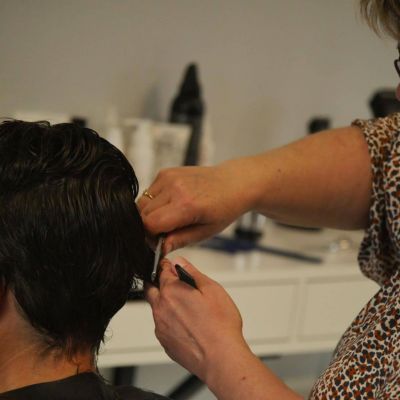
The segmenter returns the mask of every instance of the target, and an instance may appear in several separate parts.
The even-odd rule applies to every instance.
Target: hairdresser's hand
[[[224,289],[217,283],[201,273],[187,261],[183,259],[174,260],[193,276],[198,289],[194,289],[190,286],[180,281],[172,264],[164,258],[162,262],[162,271],[160,277],[160,289],[150,286],[146,288],[146,297],[152,308],[155,325],[155,334],[168,355],[177,362],[207,383],[210,369],[217,369],[221,361],[228,364],[234,362],[242,352],[250,352],[242,336],[242,321],[238,309]],[[222,367],[226,369],[226,364]]]
[[[231,160],[214,167],[190,167],[169,169],[161,172],[148,190],[155,198],[141,197],[138,205],[149,234],[167,233],[164,249],[165,254],[172,250],[203,239],[222,230],[243,213],[252,210],[259,212],[270,218],[294,225],[320,227],[329,227],[339,229],[359,229],[367,227],[370,209],[372,180],[370,155],[365,137],[359,128],[347,127],[315,134],[290,144],[258,155]]]
[[[252,207],[251,189],[258,186],[251,183],[251,174],[238,163],[225,163],[214,167],[185,167],[162,170],[148,190],[154,199],[143,196],[139,199],[138,204],[145,226],[150,235],[156,235],[163,232],[169,232],[164,244],[164,255],[173,250],[204,239],[221,231],[241,215]]]
[[[242,321],[238,310],[226,291],[217,283],[201,273],[187,261],[183,259],[178,259],[173,263],[163,259],[160,280],[160,289],[150,285],[146,287],[146,296],[152,308],[155,325],[156,336],[169,356],[203,381],[219,400],[265,399],[270,400],[301,400],[299,396],[292,391],[259,360],[250,350],[242,335]],[[179,281],[174,266],[177,261],[195,280],[197,289]]]

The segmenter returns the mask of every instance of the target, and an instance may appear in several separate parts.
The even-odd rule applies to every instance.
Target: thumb
[[[167,236],[164,242],[163,249],[165,255],[175,250],[197,242],[199,242],[213,235],[216,230],[209,225],[197,225],[183,228],[170,232]]]

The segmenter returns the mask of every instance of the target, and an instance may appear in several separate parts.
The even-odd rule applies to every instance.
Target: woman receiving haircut
[[[217,233],[245,212],[255,210],[275,219],[292,224],[349,229],[365,229],[365,236],[360,248],[359,265],[364,274],[380,284],[380,290],[364,307],[341,338],[328,368],[315,383],[309,399],[400,399],[400,113],[388,117],[366,121],[356,120],[348,127],[326,131],[259,155],[228,161],[213,167],[178,168],[162,171],[139,202],[142,217],[149,233],[169,232],[164,245],[165,252]],[[159,289],[151,286],[147,290],[147,297],[153,309],[157,336],[169,355],[203,380],[219,400],[266,399],[290,400],[300,398],[252,354],[242,335],[240,314],[222,287],[201,273],[187,261],[182,259],[178,262],[194,276],[198,290],[191,288],[178,280],[171,262],[164,260]],[[400,0],[360,0],[361,13],[375,31],[385,33],[400,42]],[[395,60],[395,66],[400,75],[400,60]]]

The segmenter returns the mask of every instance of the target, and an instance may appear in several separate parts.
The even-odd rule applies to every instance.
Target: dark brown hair
[[[382,33],[387,34],[396,40],[400,41],[400,0],[361,0],[360,5],[361,13],[363,17],[368,23],[371,28],[378,34]]]
[[[0,124],[0,280],[13,292],[23,315],[39,335],[46,347],[60,350],[68,356],[89,348],[96,353],[104,336],[105,329],[113,315],[123,306],[135,278],[143,278],[148,270],[148,253],[143,225],[135,203],[138,187],[137,179],[131,166],[122,153],[92,130],[71,124],[51,125],[45,122],[35,123],[16,121],[8,121]]]

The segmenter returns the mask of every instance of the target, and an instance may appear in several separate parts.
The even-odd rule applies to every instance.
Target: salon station
[[[0,2],[0,51],[2,55],[0,99],[1,116],[27,121],[69,122],[94,129],[124,154],[133,167],[139,182],[139,195],[149,202],[157,201],[158,195],[150,190],[160,170],[184,166],[209,166],[273,149],[329,129],[350,125],[355,118],[383,117],[400,110],[395,94],[395,70],[381,60],[393,59],[393,43],[383,42],[358,19],[356,0],[312,1],[281,0],[277,1],[209,0],[198,2],[178,0],[155,1],[123,0],[22,1],[4,0]],[[302,396],[307,396],[316,380],[327,367],[341,337],[363,307],[379,289],[378,284],[363,274],[358,263],[359,249],[364,237],[364,230],[344,230],[278,222],[255,211],[247,211],[218,233],[167,254],[163,250],[165,236],[150,239],[156,257],[184,257],[202,273],[222,285],[237,306],[243,322],[243,335],[252,352],[289,386]],[[142,287],[150,284],[138,281],[125,304],[110,321],[98,357],[98,368],[103,377],[114,385],[134,385],[176,400],[211,400],[217,398],[196,375],[187,371],[170,358],[156,337],[152,310]],[[158,256],[156,239],[160,239]]]

